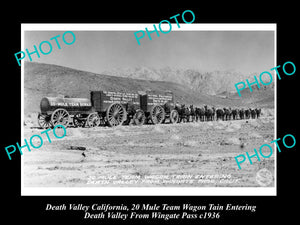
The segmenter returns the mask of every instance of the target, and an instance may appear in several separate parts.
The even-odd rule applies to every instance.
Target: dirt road
[[[45,141],[43,147],[24,154],[24,187],[53,187],[126,186],[144,187],[149,186],[173,186],[188,187],[192,186],[207,187],[259,187],[256,177],[258,170],[265,168],[273,173],[272,180],[266,185],[274,187],[274,154],[269,158],[258,161],[254,158],[251,166],[248,161],[242,164],[242,170],[238,169],[234,157],[247,151],[252,154],[254,148],[258,148],[263,144],[274,140],[274,116],[266,116],[258,119],[223,121],[199,122],[180,124],[172,124],[133,126],[125,126],[113,128],[106,127],[88,128],[68,128],[66,137],[59,139],[52,138],[52,144]],[[42,130],[25,126],[25,138],[29,138],[34,134],[39,134]],[[76,150],[77,147],[83,147],[87,150]]]

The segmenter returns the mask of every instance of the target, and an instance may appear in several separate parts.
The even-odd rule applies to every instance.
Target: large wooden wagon
[[[52,127],[59,124],[67,127],[70,121],[71,115],[73,116],[73,123],[78,125],[79,123],[83,123],[86,119],[93,111],[91,103],[89,99],[83,98],[75,98],[53,97],[43,97],[40,103],[40,109],[41,111],[38,115],[38,124],[43,128],[47,128]]]
[[[179,118],[179,114],[178,113],[174,108],[174,96],[172,92],[163,92],[159,93],[155,92],[148,92],[144,95],[141,95],[141,109],[145,113],[145,117],[147,118],[148,123],[159,124],[160,124],[168,120],[173,123],[177,123]]]
[[[91,91],[91,100],[93,108],[95,112],[94,120],[98,123],[102,123],[107,124],[110,126],[118,126],[123,124],[132,113],[139,109],[140,101],[140,96],[136,93],[123,92],[103,91]]]
[[[102,123],[111,126],[117,126],[122,125],[127,118],[127,114],[126,110],[129,106],[137,109],[139,108],[140,100],[139,95],[135,93],[116,92],[108,91],[90,91],[90,99],[84,98],[73,98],[51,97],[45,97],[41,100],[40,107],[41,111],[38,116],[38,122],[41,128],[45,128],[52,127],[58,124],[64,125],[66,128],[72,120],[75,127],[78,126],[87,126],[91,127],[98,126]]]
[[[43,128],[48,128],[60,124],[67,127],[72,120],[75,127],[82,126],[94,127],[100,125],[119,126],[126,122],[132,121],[137,125],[141,125],[146,122],[156,124],[162,123],[168,120],[173,123],[178,122],[179,117],[177,112],[174,108],[174,98],[171,92],[158,93],[148,92],[131,93],[127,92],[103,91],[90,91],[90,99],[86,98],[74,98],[52,97],[45,97],[41,100],[40,107],[41,111],[38,116],[38,123]]]

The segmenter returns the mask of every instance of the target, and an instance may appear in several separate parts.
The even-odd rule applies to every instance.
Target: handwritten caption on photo
[[[97,185],[138,185],[136,184],[143,185],[147,185],[151,184],[153,185],[157,184],[174,185],[182,185],[205,184],[226,184],[239,183],[240,179],[232,177],[231,174],[187,174],[183,175],[177,174],[169,175],[155,174],[150,175],[123,175],[119,176],[113,175],[109,176],[105,175],[97,176],[89,176],[86,184]]]

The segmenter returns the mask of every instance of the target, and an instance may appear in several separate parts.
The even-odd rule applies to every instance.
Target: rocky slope
[[[70,97],[78,97],[89,98],[90,91],[94,90],[129,91],[127,92],[138,91],[164,91],[168,90],[174,93],[176,101],[187,104],[191,104],[203,106],[204,104],[216,106],[230,106],[234,107],[245,106],[253,106],[274,107],[274,90],[271,86],[264,89],[255,90],[252,94],[246,88],[243,92],[242,97],[238,97],[236,91],[232,90],[232,83],[234,79],[240,82],[241,78],[234,78],[234,74],[218,71],[211,73],[202,73],[198,71],[190,69],[184,70],[175,70],[168,68],[157,70],[152,70],[144,68],[140,68],[128,69],[127,72],[122,70],[108,73],[109,75],[98,74],[55,65],[30,62],[25,62],[24,73],[24,102],[25,114],[39,112],[39,106],[41,98],[45,96],[52,96],[67,95]]]

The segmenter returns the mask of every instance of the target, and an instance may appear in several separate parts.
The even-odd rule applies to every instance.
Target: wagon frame
[[[130,121],[137,125],[142,125],[146,123],[159,124],[164,123],[167,119],[172,123],[177,123],[179,118],[179,114],[174,108],[174,95],[170,92],[159,93],[147,92],[130,93],[126,92],[100,91],[90,91],[90,99],[84,98],[72,98],[46,97],[42,99],[40,104],[41,112],[38,116],[38,124],[43,128],[53,127],[58,124],[68,126],[72,119],[74,127],[85,127],[83,126],[93,127],[106,124],[112,127],[115,126],[120,126],[125,123],[130,123]]]

